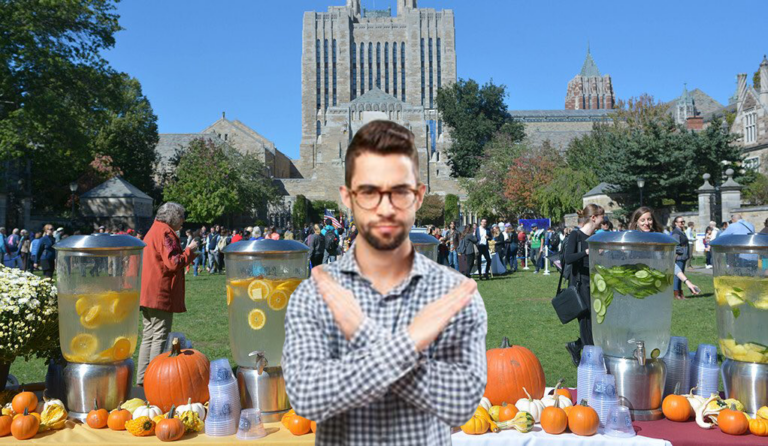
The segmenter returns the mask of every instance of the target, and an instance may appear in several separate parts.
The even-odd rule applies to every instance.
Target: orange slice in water
[[[289,298],[289,294],[283,289],[277,289],[269,295],[268,300],[268,304],[271,309],[277,311],[283,310],[287,306]]]
[[[124,360],[130,357],[131,343],[129,339],[125,337],[120,337],[115,340],[112,349],[112,359],[119,361]]]
[[[94,329],[100,325],[100,321],[101,305],[95,305],[89,309],[86,313],[81,316],[80,321],[82,326],[88,329]]]
[[[248,294],[252,301],[258,301],[267,298],[272,290],[272,288],[269,283],[265,280],[254,280],[248,287]]]
[[[231,286],[236,287],[248,287],[252,281],[256,280],[253,276],[248,278],[231,280],[230,282]]]
[[[263,310],[259,309],[253,309],[248,316],[248,322],[250,327],[254,330],[260,330],[265,326],[266,322],[266,315]]]
[[[72,338],[70,345],[70,349],[74,356],[85,359],[91,356],[96,350],[98,346],[98,341],[94,336],[88,333],[80,333]]]
[[[230,306],[234,298],[234,292],[233,288],[229,285],[226,285],[226,298],[227,306]]]

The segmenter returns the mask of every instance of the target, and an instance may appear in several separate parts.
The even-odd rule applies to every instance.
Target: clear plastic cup
[[[233,372],[228,359],[224,358],[214,360],[210,364],[210,384],[223,384],[235,380]]]
[[[709,344],[699,344],[697,352],[697,364],[699,367],[704,366],[717,366],[717,347],[713,345]]]
[[[621,405],[616,405],[610,409],[606,420],[604,433],[609,436],[626,438],[629,437],[634,437],[636,433],[632,424],[630,411],[628,407]]]
[[[607,420],[610,409],[618,404],[618,397],[616,388],[615,377],[612,375],[603,375],[595,379],[592,393],[590,398],[589,405],[593,407],[598,414],[600,421],[600,425],[604,426]]]
[[[605,370],[605,365],[602,348],[598,346],[591,345],[583,346],[579,367],[585,366],[589,366],[595,368],[600,368]]]
[[[241,440],[254,440],[266,436],[266,431],[264,427],[261,415],[261,411],[258,409],[245,409],[241,411],[238,425],[237,438]]]

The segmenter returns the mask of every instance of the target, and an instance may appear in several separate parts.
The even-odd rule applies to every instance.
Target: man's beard
[[[369,225],[364,229],[363,225],[358,226],[358,233],[362,235],[365,240],[369,244],[375,249],[383,251],[391,251],[396,249],[401,246],[404,241],[408,238],[409,232],[404,225],[395,222],[392,224],[397,224],[402,229],[399,234],[397,234],[390,240],[386,241],[375,236]]]

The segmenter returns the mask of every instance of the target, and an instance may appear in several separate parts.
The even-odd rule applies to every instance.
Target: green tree
[[[754,181],[744,188],[744,199],[752,205],[761,206],[768,204],[768,177],[762,174],[757,173]]]
[[[306,197],[301,194],[297,196],[293,206],[292,213],[292,222],[294,227],[298,229],[302,227],[304,223],[309,222],[308,206]]]
[[[524,138],[524,128],[522,124],[513,120],[509,114],[505,103],[506,89],[505,85],[495,85],[492,80],[481,86],[474,80],[459,79],[458,81],[438,90],[437,105],[441,118],[450,129],[452,143],[447,152],[453,177],[473,177],[482,163],[485,147],[502,127],[507,125],[506,132],[512,135],[518,142]]]
[[[314,223],[323,224],[325,220],[325,210],[328,209],[333,211],[338,220],[339,215],[338,213],[339,207],[337,201],[327,200],[312,200],[311,203],[312,210],[311,217],[311,221]]]
[[[425,225],[429,224],[442,226],[444,222],[444,212],[445,204],[442,196],[433,194],[427,194],[424,198],[422,205],[416,213],[416,220],[418,225]]]
[[[582,208],[582,196],[598,184],[597,176],[591,170],[576,170],[567,165],[555,169],[552,178],[547,184],[535,189],[534,197],[541,215],[550,219],[554,222],[562,222],[566,214],[573,213]]]
[[[445,222],[457,222],[457,226],[458,228],[459,212],[459,197],[453,194],[447,194],[445,197],[444,216]]]
[[[760,75],[759,68],[753,75],[753,86],[756,91],[759,91],[761,86],[760,79]]]

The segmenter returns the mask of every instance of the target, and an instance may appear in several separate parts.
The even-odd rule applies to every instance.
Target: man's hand
[[[332,314],[337,325],[344,335],[347,340],[350,341],[364,320],[365,316],[353,294],[348,290],[342,287],[321,267],[312,268],[312,276],[317,283],[318,289],[325,302],[328,306]]]
[[[472,278],[464,281],[439,299],[427,305],[416,315],[408,329],[408,334],[416,345],[416,350],[420,352],[427,348],[440,334],[450,321],[450,319],[470,303],[474,294],[477,290],[477,284]]]

